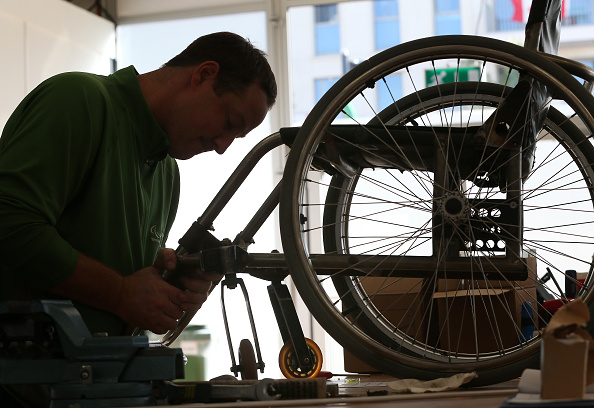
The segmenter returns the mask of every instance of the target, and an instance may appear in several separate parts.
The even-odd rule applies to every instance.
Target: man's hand
[[[124,277],[118,297],[119,301],[114,312],[131,326],[150,330],[156,333],[161,334],[176,327],[178,319],[182,317],[184,311],[172,301],[181,291],[161,279],[160,270],[154,267],[149,267],[138,271],[131,275]]]
[[[178,265],[175,252],[171,249],[163,249],[159,252],[155,263],[155,267],[170,272],[172,278],[169,283],[183,290],[177,297],[175,301],[183,311],[192,312],[199,310],[212,289],[222,278],[222,274],[204,272],[198,268],[186,266]]]
[[[80,253],[77,267],[71,276],[60,284],[52,288],[50,292],[72,299],[117,315],[132,327],[138,327],[158,334],[162,334],[177,327],[177,320],[181,318],[184,312],[196,312],[206,300],[212,285],[221,279],[221,275],[205,273],[195,268],[177,268],[177,258],[173,249],[164,249],[159,252],[155,265],[140,270],[124,278],[112,269]],[[172,271],[177,278],[175,282],[170,283],[164,280],[161,275],[164,270]]]
[[[162,334],[169,330],[173,330],[177,325],[177,320],[181,318],[184,312],[197,312],[206,300],[210,291],[213,282],[218,282],[222,275],[205,273],[198,269],[189,269],[177,270],[177,258],[175,252],[171,249],[163,249],[158,254],[154,266],[143,269],[129,276],[124,277],[120,294],[120,302],[115,313],[132,326],[150,330],[155,333]],[[165,270],[172,272],[176,282],[167,282],[161,278],[161,273]]]

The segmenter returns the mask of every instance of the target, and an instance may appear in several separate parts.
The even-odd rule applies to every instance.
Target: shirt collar
[[[133,65],[114,72],[110,77],[113,81],[120,91],[120,95],[129,113],[133,130],[138,140],[143,160],[154,161],[162,160],[166,157],[169,147],[169,141],[166,134],[157,122],[148,105],[142,93],[137,77],[138,73]]]

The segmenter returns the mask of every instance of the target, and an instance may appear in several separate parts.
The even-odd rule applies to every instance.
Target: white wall
[[[77,70],[109,75],[111,66],[110,59],[115,57],[115,29],[114,24],[87,11],[62,0],[0,0],[0,73],[0,88],[3,96],[0,102],[0,126],[3,127],[11,113],[24,96],[43,80],[58,73]]]

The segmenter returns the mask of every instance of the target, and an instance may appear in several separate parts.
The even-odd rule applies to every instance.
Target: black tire
[[[492,305],[512,295],[515,302],[531,301],[534,312],[542,301],[528,285],[540,285],[535,276],[520,284],[503,277],[486,279],[481,265],[507,253],[525,262],[532,257],[540,279],[548,266],[560,277],[576,264],[589,275],[580,294],[588,304],[592,304],[591,271],[593,237],[576,224],[562,225],[562,217],[577,211],[584,226],[594,222],[591,189],[594,178],[592,145],[584,135],[590,135],[594,127],[592,98],[571,76],[549,61],[522,48],[501,41],[474,37],[452,36],[424,39],[401,45],[377,55],[353,69],[324,95],[308,117],[294,143],[285,169],[280,206],[283,245],[293,279],[307,306],[327,332],[347,349],[381,371],[397,376],[428,379],[460,372],[478,371],[479,377],[473,385],[489,384],[516,377],[523,369],[537,364],[540,338],[520,338],[519,344],[510,345],[498,340],[492,349],[480,349],[476,318],[483,308],[492,327],[503,326],[516,319],[511,331],[520,329],[517,313],[508,319]],[[512,183],[511,173],[501,174],[499,168],[511,168],[510,162],[533,156],[534,145],[538,146],[533,169],[525,163],[516,164],[523,172],[514,182],[522,178],[526,187],[518,190],[523,206],[521,232],[505,235],[502,248],[470,239],[452,253],[481,261],[463,290],[461,286],[446,289],[439,322],[436,292],[444,277],[425,273],[420,281],[423,289],[412,293],[423,293],[414,311],[425,331],[422,335],[402,329],[388,319],[374,297],[402,278],[394,278],[370,292],[360,283],[368,277],[321,277],[325,272],[312,263],[309,255],[323,251],[314,245],[323,230],[324,252],[350,255],[381,254],[379,239],[387,248],[388,236],[378,236],[365,243],[358,241],[355,226],[359,220],[386,217],[390,210],[397,217],[407,209],[427,212],[426,235],[410,228],[416,241],[403,249],[402,244],[390,244],[393,252],[428,259],[433,255],[435,236],[429,226],[438,212],[441,225],[451,226],[448,238],[463,241],[462,228],[480,236],[468,214],[478,210],[479,197],[509,197]],[[483,76],[496,69],[518,72],[549,88],[561,102],[560,108],[572,115],[570,121],[555,108],[550,108],[543,132],[533,141],[525,137],[515,154],[492,144],[479,150],[478,159],[470,159],[461,136],[446,140],[446,147],[465,159],[447,161],[442,165],[452,173],[450,184],[442,186],[433,180],[434,163],[427,163],[427,139],[413,140],[406,145],[395,139],[373,152],[363,150],[356,139],[346,140],[335,149],[322,139],[328,126],[346,123],[359,124],[366,133],[380,132],[383,125],[402,125],[426,129],[445,128],[460,133],[474,122],[484,121],[490,114],[477,118],[457,106],[474,106],[499,111],[499,103],[509,86],[488,83]],[[384,78],[404,72],[412,81],[419,66],[429,66],[437,78],[437,67],[446,60],[454,62],[455,72],[460,75],[461,59],[478,61],[480,77],[477,82],[467,81],[429,87],[415,86],[410,93],[384,109],[377,109],[370,115],[355,119],[346,105],[356,105],[373,88],[390,83]],[[472,305],[461,308],[473,316],[474,328],[464,334],[474,336],[475,348],[462,350],[455,340],[461,338],[449,332],[452,315],[448,313],[459,300],[459,292],[464,290]],[[355,215],[352,210],[354,198],[380,202],[379,197],[358,192],[364,182],[399,195],[398,212],[377,206],[378,210]],[[563,188],[579,197],[530,208],[529,200],[549,196]],[[533,214],[544,214],[536,218],[559,219],[558,223],[538,232],[543,238],[536,239]],[[408,176],[426,190],[427,198],[420,207],[422,194],[405,192],[408,181],[397,180]],[[534,184],[538,172],[544,173],[556,161],[565,160],[557,172],[550,173],[544,181]],[[366,175],[365,160],[374,164],[378,172],[388,173],[387,178],[371,178]],[[537,330],[544,325],[544,315],[536,313],[531,321]],[[554,297],[562,297],[550,282],[542,287]],[[314,184],[321,187],[319,194],[327,197],[324,204],[309,187]],[[480,171],[488,167],[486,181],[476,181]],[[494,291],[490,296],[480,296],[480,285]],[[502,226],[489,218],[484,224],[492,229]],[[446,208],[444,202],[461,205],[455,212]],[[429,242],[428,252],[416,254],[423,245],[421,241]],[[392,226],[405,223],[402,218],[391,217]],[[486,163],[485,157],[503,156],[507,158]],[[385,306],[393,307],[399,296],[393,295]],[[523,252],[536,250],[536,255],[527,259]],[[324,172],[333,174],[332,181],[324,181]],[[386,151],[393,152],[388,160],[381,160]],[[557,151],[545,148],[552,140]],[[460,115],[461,121],[455,124],[452,114]],[[332,134],[334,141],[341,141],[341,134]],[[383,198],[382,205],[397,203]],[[324,207],[324,217],[314,210]],[[493,337],[503,334],[498,327]],[[445,194],[437,198],[435,191]]]
[[[238,356],[241,375],[241,380],[258,380],[258,372],[255,353],[251,342],[247,339],[242,339],[238,351]]]

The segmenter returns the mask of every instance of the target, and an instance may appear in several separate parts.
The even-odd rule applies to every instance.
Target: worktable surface
[[[256,401],[250,401],[219,403],[178,405],[179,408],[194,408],[198,406],[217,408],[237,408],[248,407],[261,408],[265,407],[304,408],[311,407],[376,408],[401,407],[414,408],[468,408],[472,407],[491,408],[497,408],[507,399],[517,392],[517,380],[510,381],[492,386],[436,393],[412,394],[403,394],[389,393],[385,395],[368,396],[367,391],[387,391],[388,387],[380,385],[395,379],[387,376],[371,376],[367,377],[359,377],[359,386],[345,386],[345,377],[329,380],[339,384],[339,397],[300,400]]]

